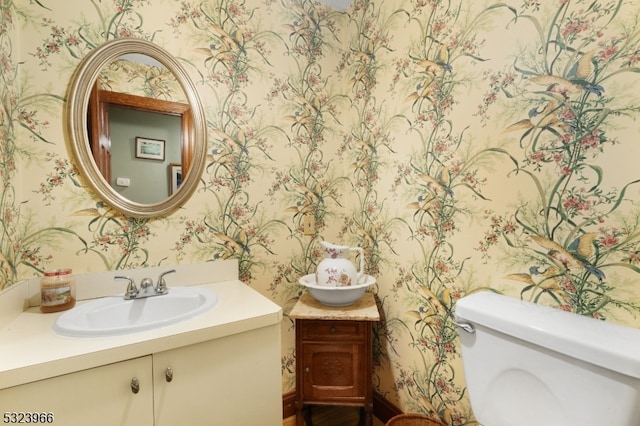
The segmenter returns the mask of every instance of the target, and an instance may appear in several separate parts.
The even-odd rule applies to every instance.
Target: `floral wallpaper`
[[[170,70],[161,65],[144,63],[135,58],[119,59],[109,62],[101,71],[98,81],[98,89],[123,93],[175,102],[187,103],[186,95],[177,79]]]
[[[0,148],[1,202],[0,289],[62,265],[83,272],[238,258],[241,279],[289,311],[301,293],[298,277],[313,272],[321,257],[320,240],[362,246],[384,319],[376,329],[374,382],[376,391],[405,411],[435,413],[448,425],[477,425],[468,401],[452,312],[458,299],[472,292],[487,289],[584,315],[640,328],[640,290],[637,285],[640,256],[639,176],[635,168],[640,50],[639,6],[636,1],[524,0],[491,1],[355,0],[344,13],[310,0],[181,0],[85,0],[71,4],[51,1],[3,0],[0,18],[1,73]],[[140,37],[157,43],[181,61],[196,84],[207,113],[208,161],[198,190],[184,207],[169,216],[146,221],[122,216],[97,199],[75,167],[65,123],[64,104],[68,82],[80,59],[98,45],[118,37]],[[284,318],[282,358],[283,394],[295,388],[293,321]],[[305,215],[312,215],[318,233],[304,236],[302,225]]]

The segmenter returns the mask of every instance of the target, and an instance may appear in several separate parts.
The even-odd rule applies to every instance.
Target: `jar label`
[[[50,286],[41,289],[41,306],[56,306],[65,304],[70,303],[73,299],[72,292],[72,288],[67,282],[65,284],[57,286]]]

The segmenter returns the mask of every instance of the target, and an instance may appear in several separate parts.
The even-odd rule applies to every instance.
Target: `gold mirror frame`
[[[67,100],[67,116],[72,149],[77,161],[77,166],[89,185],[103,201],[113,208],[126,215],[139,218],[152,218],[167,215],[182,206],[191,196],[198,186],[205,165],[207,145],[206,134],[206,120],[203,108],[195,87],[184,68],[167,51],[152,43],[141,39],[121,38],[107,42],[90,52],[81,62],[73,75]],[[147,55],[157,60],[170,70],[175,76],[185,93],[187,101],[191,108],[193,120],[193,155],[191,164],[178,190],[161,202],[150,204],[143,204],[132,201],[117,193],[103,177],[96,164],[90,148],[87,124],[88,105],[92,89],[102,69],[112,61],[123,55],[132,53],[139,53]]]

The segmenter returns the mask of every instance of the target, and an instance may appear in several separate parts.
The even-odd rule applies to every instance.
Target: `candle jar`
[[[46,313],[57,312],[69,309],[75,306],[76,299],[75,280],[71,269],[58,269],[56,270],[46,271],[40,282],[41,292],[41,301],[40,308],[41,312]]]

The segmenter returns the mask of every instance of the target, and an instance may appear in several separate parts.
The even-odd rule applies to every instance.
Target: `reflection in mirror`
[[[167,168],[171,163],[181,163],[180,149],[181,131],[181,117],[136,110],[112,105],[109,109],[109,131],[111,142],[111,170],[109,182],[116,191],[126,198],[142,203],[153,203],[161,201],[170,195]]]
[[[78,167],[88,179],[91,186],[108,204],[126,214],[138,217],[151,217],[165,214],[181,206],[195,190],[206,159],[205,121],[201,105],[194,87],[183,69],[174,58],[152,43],[135,39],[119,39],[107,43],[90,54],[79,66],[70,89],[68,113],[73,149],[79,162]]]
[[[192,155],[191,151],[192,143],[189,139],[193,135],[192,126],[191,111],[188,104],[139,96],[100,88],[102,81],[107,79],[101,76],[91,95],[88,122],[89,143],[95,162],[102,175],[114,190],[126,198],[141,203],[152,203],[159,202],[171,195],[169,177],[166,169],[170,163],[180,163],[185,173],[189,170]],[[162,141],[162,156],[136,156],[138,138],[151,139]]]

